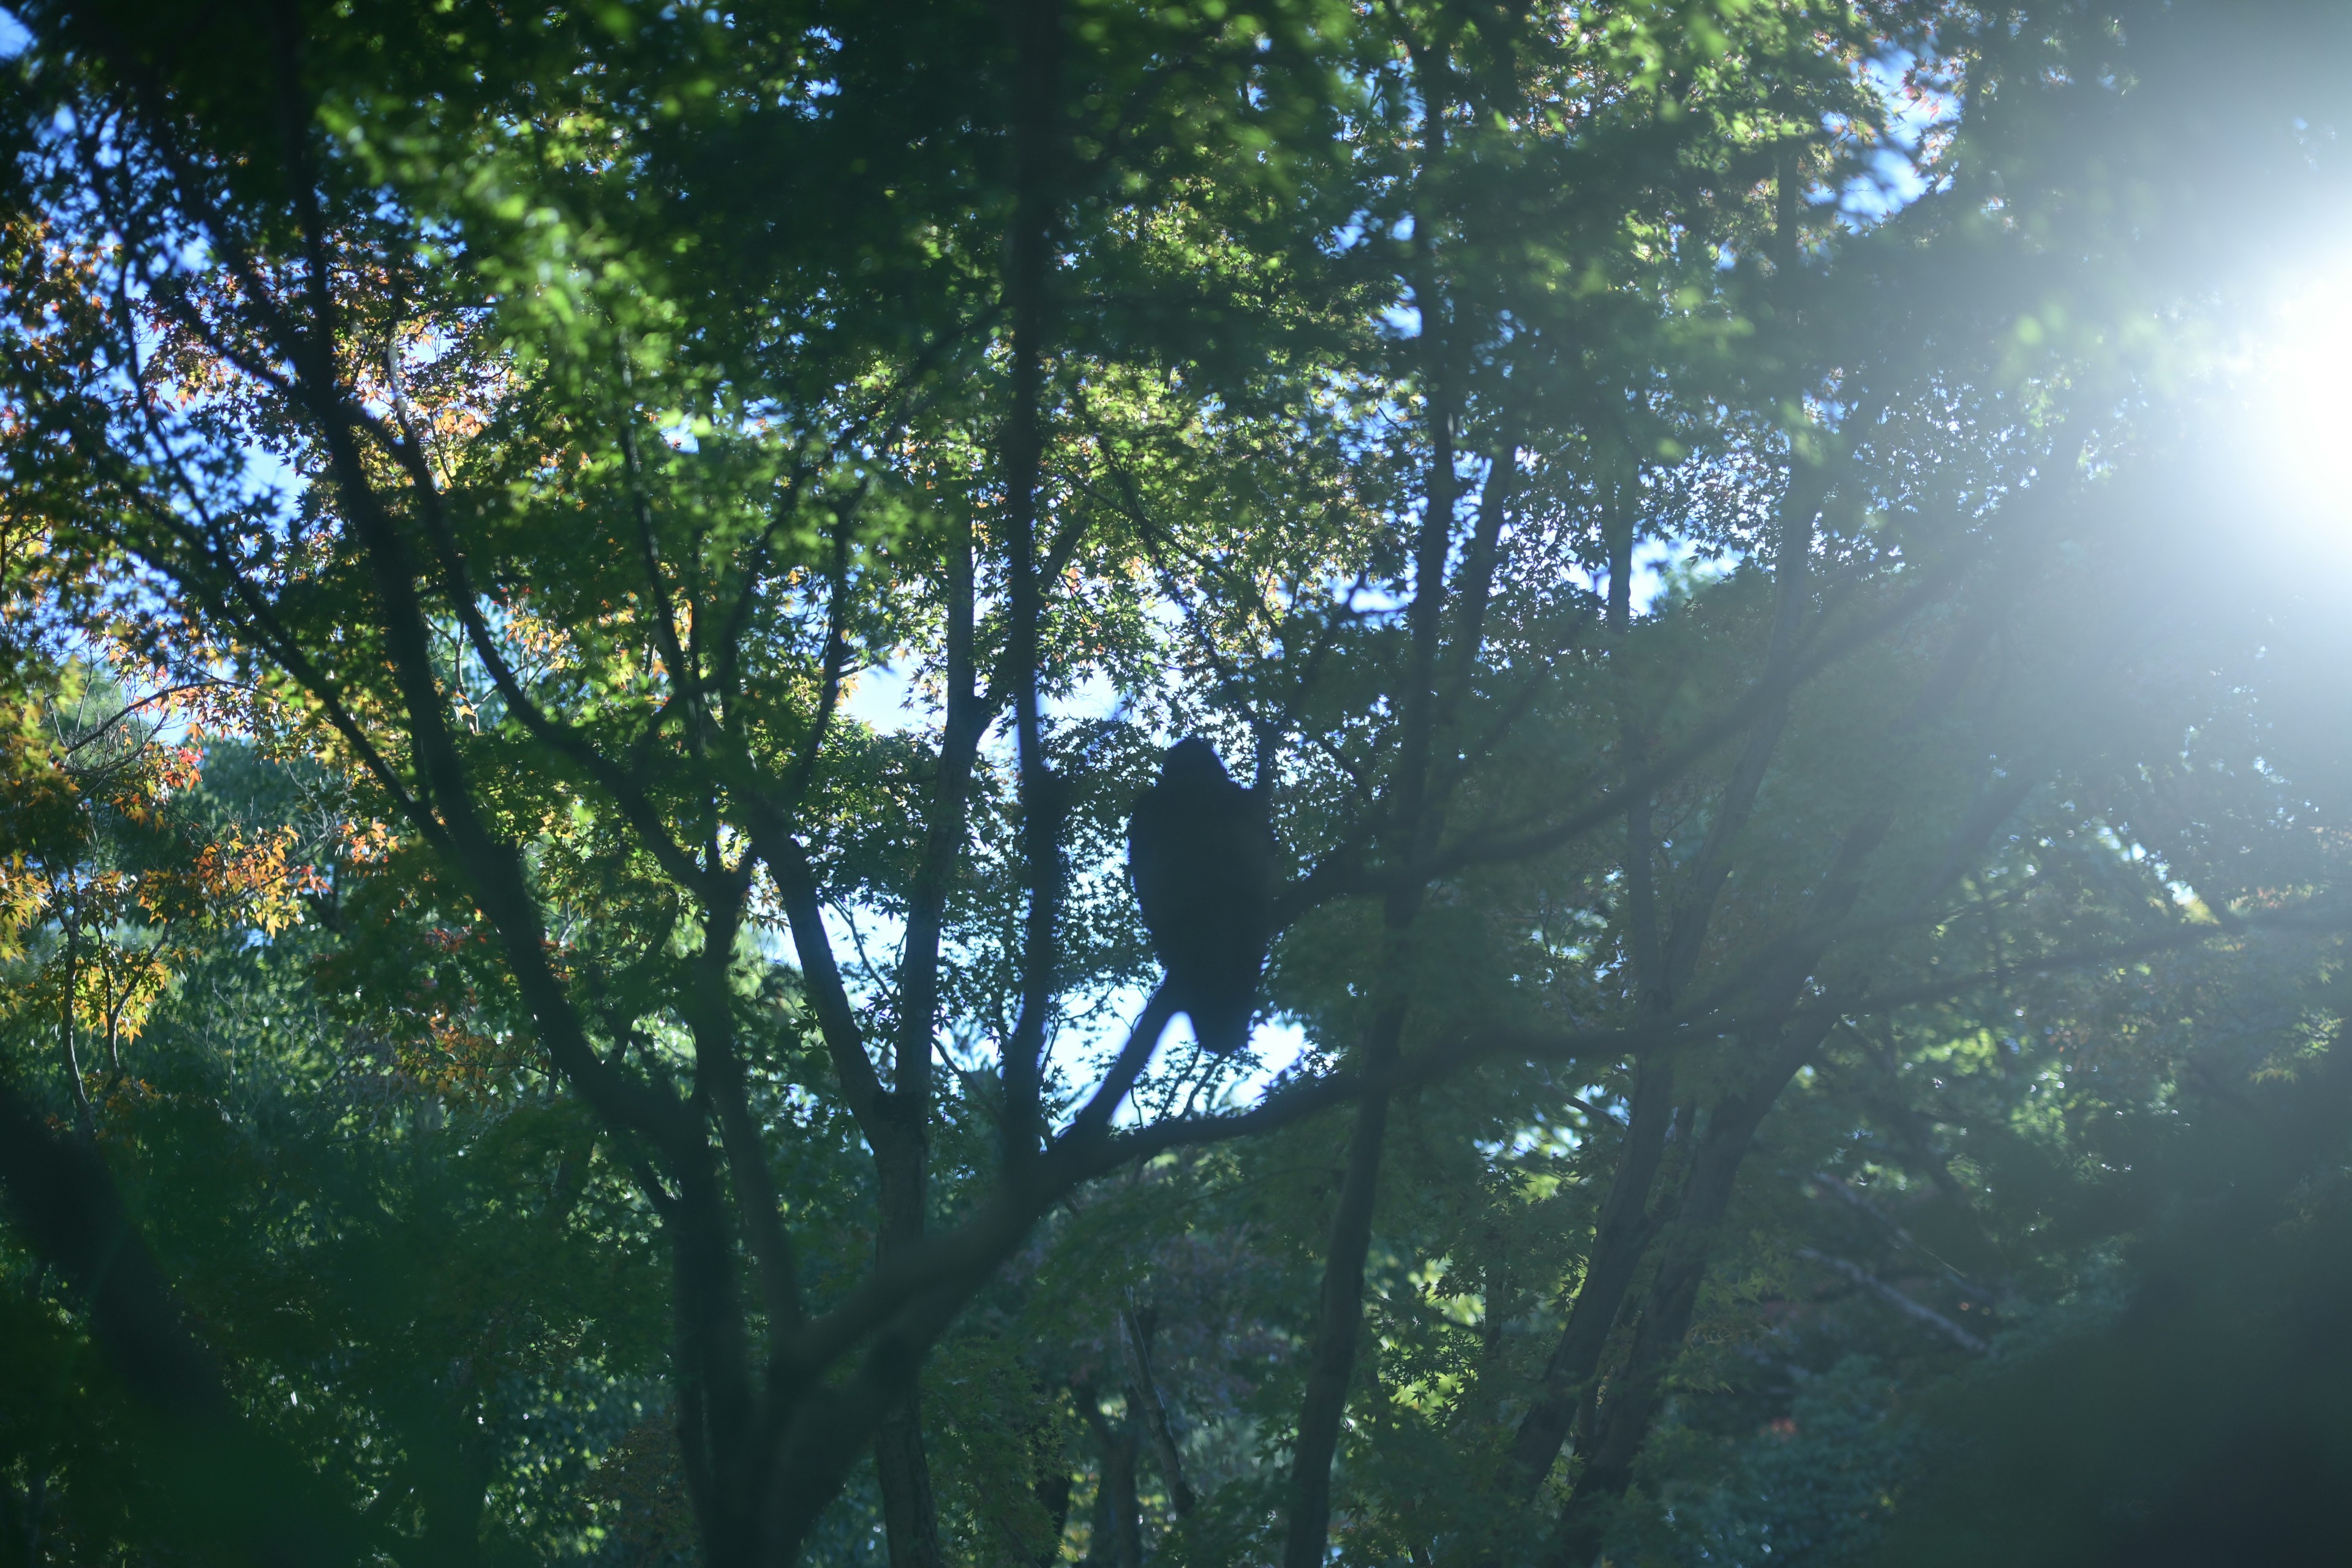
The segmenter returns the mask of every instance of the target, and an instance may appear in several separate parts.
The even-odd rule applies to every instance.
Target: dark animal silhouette
[[[1259,796],[1233,781],[1208,742],[1190,736],[1167,750],[1160,780],[1139,798],[1129,826],[1129,866],[1140,912],[1166,975],[1173,1007],[1190,1016],[1196,1039],[1204,1049],[1223,1056],[1246,1045],[1261,972],[1273,932],[1274,906],[1280,878],[1276,843]]]

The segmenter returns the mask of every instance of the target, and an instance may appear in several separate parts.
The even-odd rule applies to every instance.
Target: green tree
[[[2330,13],[2282,5],[2260,29],[2202,5],[1406,5],[592,7],[356,0],[234,17],[117,1],[37,0],[10,82],[7,515],[26,621],[239,686],[238,734],[271,764],[339,793],[320,964],[348,994],[278,1041],[385,1039],[421,1123],[339,1144],[349,1192],[399,1194],[352,1248],[287,1242],[350,1337],[348,1408],[402,1436],[363,1483],[341,1431],[274,1412],[239,1377],[319,1375],[222,1337],[243,1426],[315,1456],[386,1552],[568,1551],[551,1510],[611,1434],[572,1433],[544,1466],[504,1422],[543,1418],[582,1323],[638,1322],[635,1279],[572,1295],[584,1254],[635,1263],[650,1217],[664,1248],[675,1466],[705,1562],[731,1566],[851,1549],[843,1498],[867,1462],[893,1563],[1055,1557],[1075,1515],[1097,1560],[1586,1562],[1656,1523],[1643,1458],[1700,1448],[1703,1352],[1809,1265],[1968,1356],[1990,1335],[1882,1271],[1766,1172],[1859,1194],[1866,1139],[1902,1142],[1917,1181],[1964,1190],[1917,1084],[1948,1060],[1996,1106],[1983,1136],[2029,1145],[2011,986],[2324,923],[2328,879],[2300,819],[2271,754],[2250,696],[2276,628],[2210,591],[2174,467],[2241,258],[2210,237],[2336,193]],[[1201,732],[1269,795],[1294,875],[1265,994],[1308,1049],[1270,1089],[1256,1060],[1160,1051],[1169,1016],[1118,870],[1121,826],[1163,742]],[[2291,54],[2282,108],[2230,122],[2229,71]],[[49,1183],[104,1188],[83,1136],[48,1131]],[[416,1248],[415,1295],[338,1294]],[[640,1433],[614,1460],[658,1492],[673,1457]],[[597,1329],[611,1387],[643,1371],[632,1331]],[[1176,1289],[1192,1251],[1223,1258],[1227,1295]],[[910,693],[906,724],[855,701],[890,670]],[[1818,1403],[1867,1428],[1867,1368]],[[204,1273],[156,1248],[191,1305]]]

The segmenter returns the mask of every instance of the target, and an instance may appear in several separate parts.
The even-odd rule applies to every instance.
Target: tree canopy
[[[2319,1551],[2347,1464],[2345,940],[2352,908],[2340,370],[2291,372],[2352,341],[2339,259],[2352,201],[2352,14],[2326,0],[993,0],[989,4],[16,0],[0,43],[0,1531],[28,1563],[1446,1564],[2294,1561]],[[1129,814],[1180,738],[1205,740],[1271,824],[1282,880],[1249,1044],[1193,1041],[1139,915],[1125,858]]]

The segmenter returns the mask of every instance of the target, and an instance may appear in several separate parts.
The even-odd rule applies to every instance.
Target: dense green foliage
[[[2314,470],[2326,386],[2275,384],[2284,333],[2319,333],[2351,191],[2352,14],[2289,1],[1620,0],[1539,8],[1474,0],[516,5],[22,0],[8,35],[0,193],[0,1548],[32,1564],[212,1563],[1518,1565],[2307,1561],[2352,1465],[2345,1347],[2352,732],[2342,695],[2345,503]],[[1126,816],[1169,742],[1202,734],[1269,805],[1289,877],[1252,1049],[1218,1058],[1170,1029],[1120,862]]]

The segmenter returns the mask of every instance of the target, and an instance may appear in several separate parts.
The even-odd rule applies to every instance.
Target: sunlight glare
[[[2270,339],[2252,364],[2255,395],[2251,401],[2266,468],[2279,485],[2278,500],[2306,527],[2326,531],[2328,544],[2341,548],[2352,528],[2352,274],[2338,272],[2290,292],[2276,313]]]

